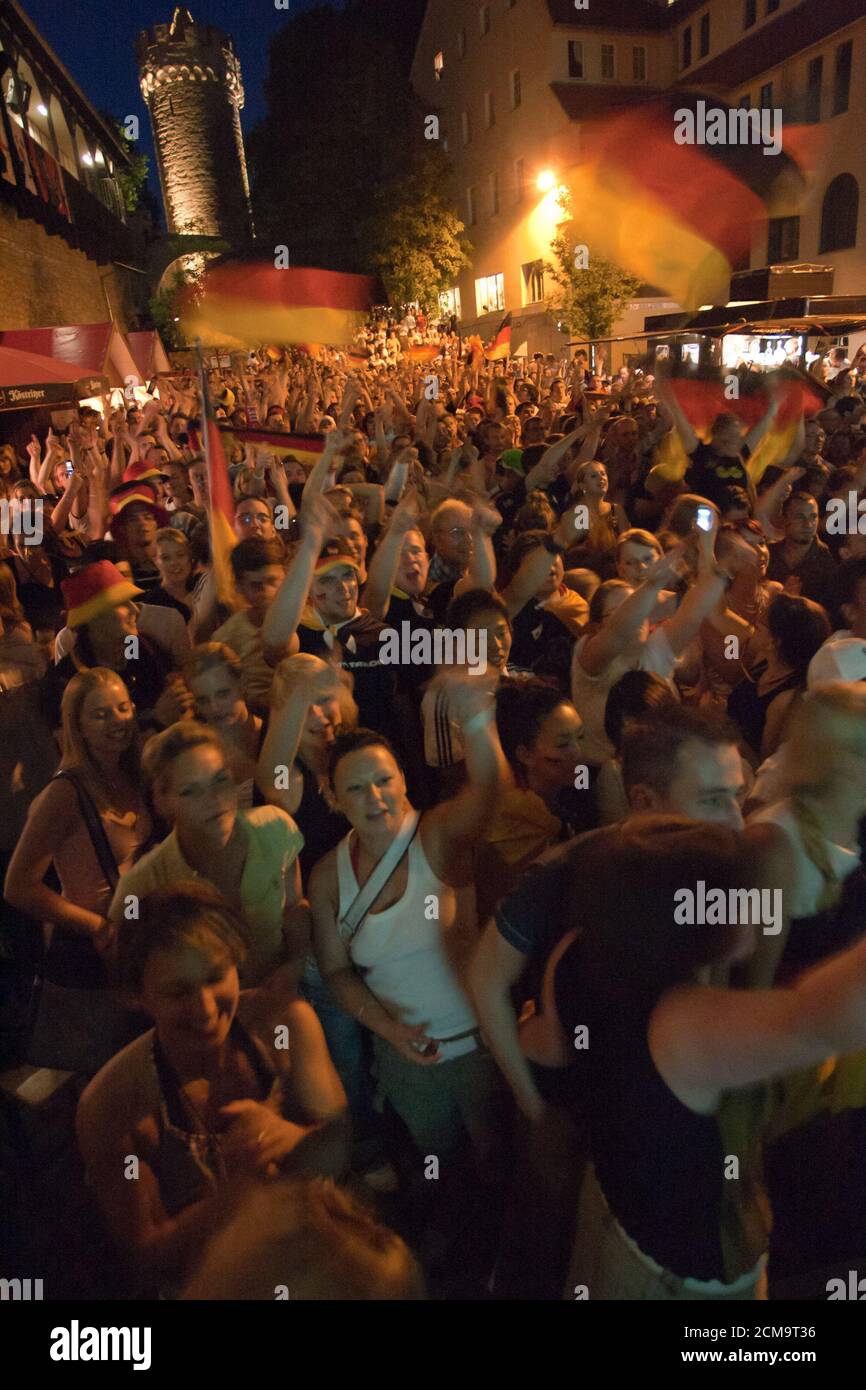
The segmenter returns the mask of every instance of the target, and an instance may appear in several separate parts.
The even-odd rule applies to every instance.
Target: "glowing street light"
[[[547,169],[542,171],[538,176],[537,181],[537,188],[543,195],[548,193],[556,186],[556,178],[555,173],[551,170]]]

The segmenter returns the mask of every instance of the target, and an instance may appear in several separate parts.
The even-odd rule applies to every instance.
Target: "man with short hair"
[[[766,578],[781,582],[786,592],[808,598],[826,607],[831,603],[837,568],[829,548],[818,538],[819,506],[812,494],[800,489],[791,492],[781,508],[785,539],[769,544],[770,558]]]

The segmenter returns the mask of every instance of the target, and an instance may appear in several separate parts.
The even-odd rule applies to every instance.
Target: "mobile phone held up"
[[[711,531],[713,526],[713,513],[711,508],[707,506],[699,506],[696,512],[695,523],[698,528],[706,532]]]
[[[67,476],[71,476],[74,470],[72,462],[68,459],[65,463],[65,469]]]

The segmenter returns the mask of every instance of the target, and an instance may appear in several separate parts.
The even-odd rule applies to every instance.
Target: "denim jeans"
[[[330,1055],[347,1095],[356,1145],[376,1137],[381,1127],[373,1107],[374,1090],[371,1073],[371,1053],[369,1037],[365,1029],[339,1006],[326,987],[314,963],[308,963],[300,987],[300,993],[312,1006],[321,1023]]]

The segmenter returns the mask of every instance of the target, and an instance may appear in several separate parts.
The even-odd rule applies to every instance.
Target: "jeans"
[[[355,1145],[377,1137],[380,1126],[373,1107],[373,1086],[370,1063],[370,1041],[366,1030],[337,1004],[326,987],[315,965],[309,962],[300,985],[300,993],[314,1009],[321,1024],[329,1052],[346,1093],[352,1120]]]

